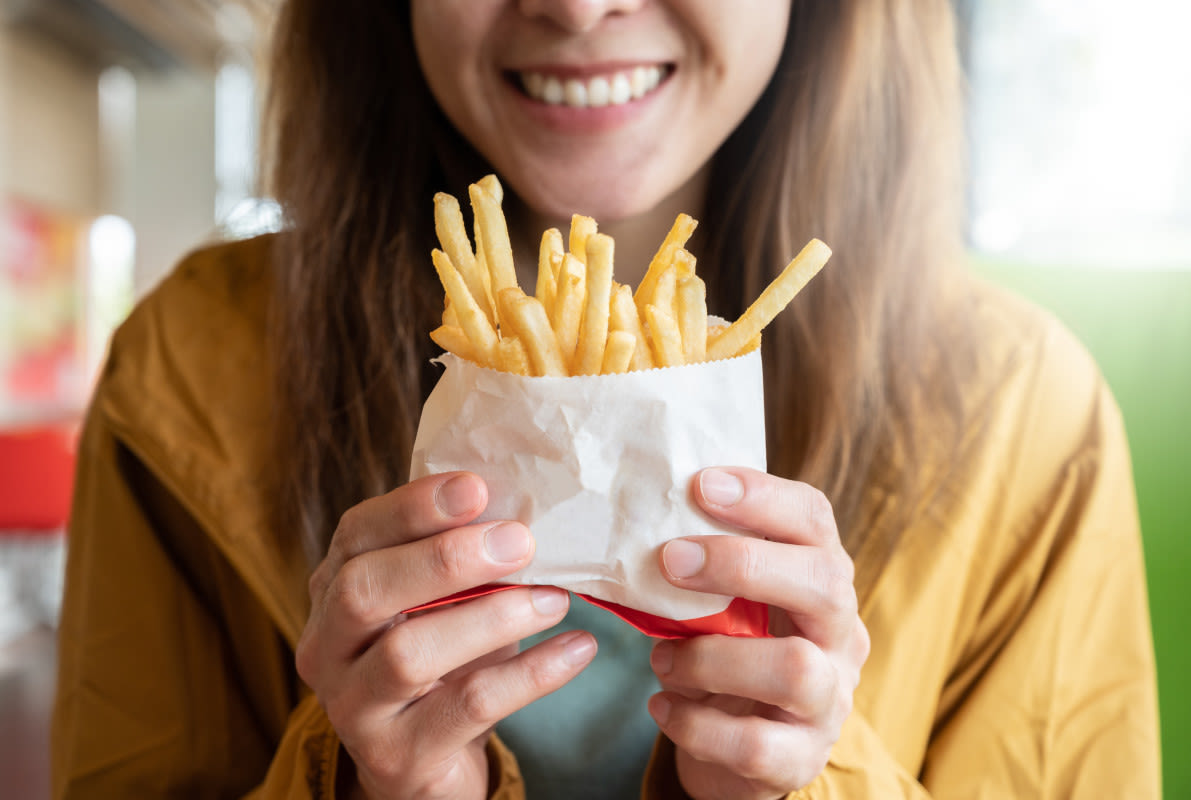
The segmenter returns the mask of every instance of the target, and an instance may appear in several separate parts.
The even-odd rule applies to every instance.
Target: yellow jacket
[[[860,601],[873,644],[851,715],[824,774],[795,796],[809,798],[1153,798],[1159,795],[1155,670],[1130,465],[1120,416],[1100,376],[1083,349],[1050,318],[989,288],[980,288],[970,312],[986,336],[974,377],[964,391],[972,422],[955,458],[928,471],[930,491],[918,499],[871,491],[874,525],[898,503],[913,502],[910,527]],[[194,253],[138,307],[115,337],[81,440],[60,640],[59,686],[52,736],[54,798],[331,798],[340,749],[317,701],[294,672],[293,651],[308,612],[307,568],[297,543],[268,529],[268,370],[264,349],[268,237]],[[681,798],[669,743],[659,739],[642,791],[645,798]],[[498,799],[523,797],[515,756],[494,739],[489,748],[501,771]]]

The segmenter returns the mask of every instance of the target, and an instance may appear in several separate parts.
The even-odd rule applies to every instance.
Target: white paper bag
[[[528,525],[536,539],[533,563],[505,579],[512,583],[553,585],[677,621],[715,614],[726,608],[732,598],[680,589],[665,580],[658,564],[659,545],[678,536],[733,532],[701,513],[690,498],[690,480],[701,468],[718,465],[766,468],[761,355],[756,351],[745,356],[714,362],[612,375],[562,378],[517,376],[484,368],[450,354],[437,359],[446,369],[423,408],[412,457],[411,478],[455,470],[471,470],[488,481],[489,505],[480,519],[516,519]]]

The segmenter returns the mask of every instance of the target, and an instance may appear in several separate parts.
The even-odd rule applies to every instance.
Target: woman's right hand
[[[355,506],[342,516],[325,558],[310,577],[311,614],[298,644],[296,662],[299,675],[314,690],[354,764],[359,787],[369,800],[413,798],[485,798],[488,792],[487,738],[498,721],[574,678],[595,657],[595,639],[585,632],[565,632],[518,654],[518,641],[557,624],[565,615],[569,596],[562,590],[546,587],[512,589],[410,615],[401,612],[501,578],[528,564],[535,546],[527,527],[517,522],[472,523],[487,504],[486,484],[474,474],[458,472],[426,477]]]

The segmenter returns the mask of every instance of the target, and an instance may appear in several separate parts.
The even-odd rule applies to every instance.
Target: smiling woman
[[[962,81],[951,0],[756,0],[730,4],[712,0],[286,0],[278,20],[268,121],[275,188],[287,225],[279,234],[195,251],[140,305],[115,339],[80,447],[53,742],[58,798],[190,794],[271,798],[697,798],[1153,797],[1158,793],[1154,663],[1128,452],[1117,406],[1089,356],[1052,317],[968,274],[962,248]],[[765,463],[700,463],[690,475],[652,468],[648,483],[615,466],[594,477],[631,483],[642,499],[682,498],[699,512],[664,542],[649,540],[636,584],[742,600],[766,619],[749,629],[660,641],[629,636],[612,620],[551,586],[492,588],[547,554],[548,528],[504,504],[513,496],[546,497],[532,479],[512,490],[469,470],[410,476],[413,446],[425,399],[438,378],[430,332],[465,318],[489,351],[514,342],[499,305],[489,321],[478,298],[531,281],[543,240],[576,285],[592,284],[577,328],[607,339],[613,239],[617,279],[636,284],[673,227],[687,231],[659,257],[703,278],[707,312],[735,319],[808,240],[829,244],[832,260],[766,329],[758,358],[764,384]],[[626,329],[649,328],[655,360],[677,289],[655,271],[645,310],[627,297]],[[437,216],[446,196],[474,199],[474,250],[460,208]],[[659,528],[632,514],[623,535],[638,544]],[[548,394],[566,377],[524,377]],[[577,537],[591,537],[578,517],[559,521]],[[518,443],[501,449],[510,460],[531,458]]]
[[[694,208],[708,159],[742,120],[769,81],[785,41],[791,4],[780,0],[754,0],[746,13],[721,2],[658,3],[637,1],[589,3],[430,2],[413,2],[413,37],[427,83],[448,118],[535,213],[525,225],[530,232],[565,224],[576,211],[595,217],[615,235],[617,222],[658,206]],[[627,263],[647,263],[648,252],[624,258]]]

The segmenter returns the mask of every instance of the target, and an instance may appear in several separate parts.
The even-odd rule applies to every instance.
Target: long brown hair
[[[786,48],[774,78],[756,107],[714,158],[709,197],[694,244],[715,314],[734,316],[811,235],[826,240],[836,251],[830,265],[766,334],[764,354],[771,472],[810,481],[829,495],[851,552],[879,533],[882,553],[896,541],[897,525],[870,531],[864,492],[887,451],[915,440],[917,411],[935,403],[907,366],[948,357],[931,348],[936,272],[959,258],[962,205],[961,80],[952,14],[948,0],[794,0]],[[302,534],[312,558],[320,558],[338,515],[355,502],[403,482],[419,413],[434,376],[425,366],[435,350],[427,337],[442,299],[427,257],[434,243],[430,199],[440,189],[459,195],[488,168],[438,112],[416,65],[407,4],[289,0],[277,24],[269,111],[273,189],[286,211],[288,227],[277,243],[273,326],[280,523]]]

